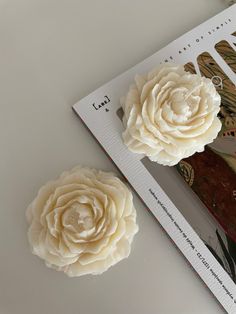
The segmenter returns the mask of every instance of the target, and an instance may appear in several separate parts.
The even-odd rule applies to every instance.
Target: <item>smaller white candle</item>
[[[123,135],[124,142],[132,152],[146,155],[153,161],[163,165],[174,166],[182,159],[190,156],[197,152],[202,152],[205,145],[211,143],[216,137],[221,128],[221,123],[217,116],[220,109],[220,104],[221,100],[214,85],[211,80],[185,71],[183,66],[167,64],[166,65],[152,71],[146,75],[137,75],[135,78],[135,84],[130,87],[127,94],[122,103],[124,114],[123,121],[125,128]]]

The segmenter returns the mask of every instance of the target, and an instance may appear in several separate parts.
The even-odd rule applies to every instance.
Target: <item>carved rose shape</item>
[[[197,152],[202,152],[205,145],[211,143],[216,137],[221,128],[221,123],[217,116],[220,109],[220,97],[210,79],[186,72],[183,66],[166,64],[168,65],[154,70],[143,76],[137,75],[135,78],[135,84],[131,86],[122,104],[124,112],[123,122],[126,129],[123,134],[123,138],[124,142],[131,151],[148,156],[151,160],[164,165],[172,166],[176,164],[182,159],[190,156]]]
[[[33,253],[41,258],[45,260],[47,266],[51,267],[64,272],[70,276],[78,276],[88,274],[99,274],[129,255],[132,240],[138,229],[136,222],[136,212],[134,207],[132,194],[125,184],[118,178],[114,174],[78,166],[70,171],[62,173],[57,180],[49,182],[40,189],[37,196],[27,210],[26,216],[30,226],[28,232],[28,237]]]

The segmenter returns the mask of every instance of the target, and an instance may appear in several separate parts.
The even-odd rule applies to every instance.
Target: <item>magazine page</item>
[[[236,4],[181,37],[145,60],[101,87],[74,105],[75,111],[97,139],[174,242],[229,314],[236,313],[236,217],[234,213],[236,207],[236,58]],[[182,160],[176,167],[167,167],[159,165],[146,157],[131,153],[123,143],[121,135],[124,129],[122,121],[123,114],[119,100],[125,95],[136,74],[144,74],[165,61],[185,65],[186,70],[210,78],[221,96],[221,109],[219,115],[222,125],[218,138],[201,153],[197,153],[190,157]]]

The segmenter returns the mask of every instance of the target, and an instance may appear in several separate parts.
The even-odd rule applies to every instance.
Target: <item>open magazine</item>
[[[72,107],[97,139],[177,246],[226,310],[230,313],[236,313],[236,85],[236,4],[181,37],[145,60],[101,87],[77,103]],[[184,65],[187,71],[200,74],[211,79],[221,96],[221,109],[219,114],[222,124],[222,128],[216,140],[201,153],[197,153],[190,157],[182,160],[176,167],[165,167],[151,161],[147,158],[130,152],[123,143],[121,135],[124,128],[122,122],[123,114],[120,103],[120,98],[125,95],[136,74],[144,74],[165,61]]]

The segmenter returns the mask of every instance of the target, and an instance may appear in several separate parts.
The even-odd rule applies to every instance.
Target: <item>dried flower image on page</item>
[[[217,62],[216,59],[226,63],[225,66],[230,68],[236,74],[236,32],[231,35],[235,38],[230,44],[225,41],[221,41],[215,45],[216,55],[215,59],[209,52],[205,52],[197,57],[198,70],[200,70],[201,74],[213,80],[218,91],[221,96],[221,109],[218,116],[222,122],[222,128],[216,141],[203,152],[190,157],[180,162],[177,167],[178,170],[185,180],[198,196],[217,220],[224,231],[223,234],[220,230],[216,229],[216,237],[210,248],[217,258],[236,283],[236,178],[236,90],[235,85],[229,78]],[[197,70],[190,64],[185,67],[193,73]],[[205,243],[210,246],[207,238]],[[223,56],[223,60],[219,59]]]

